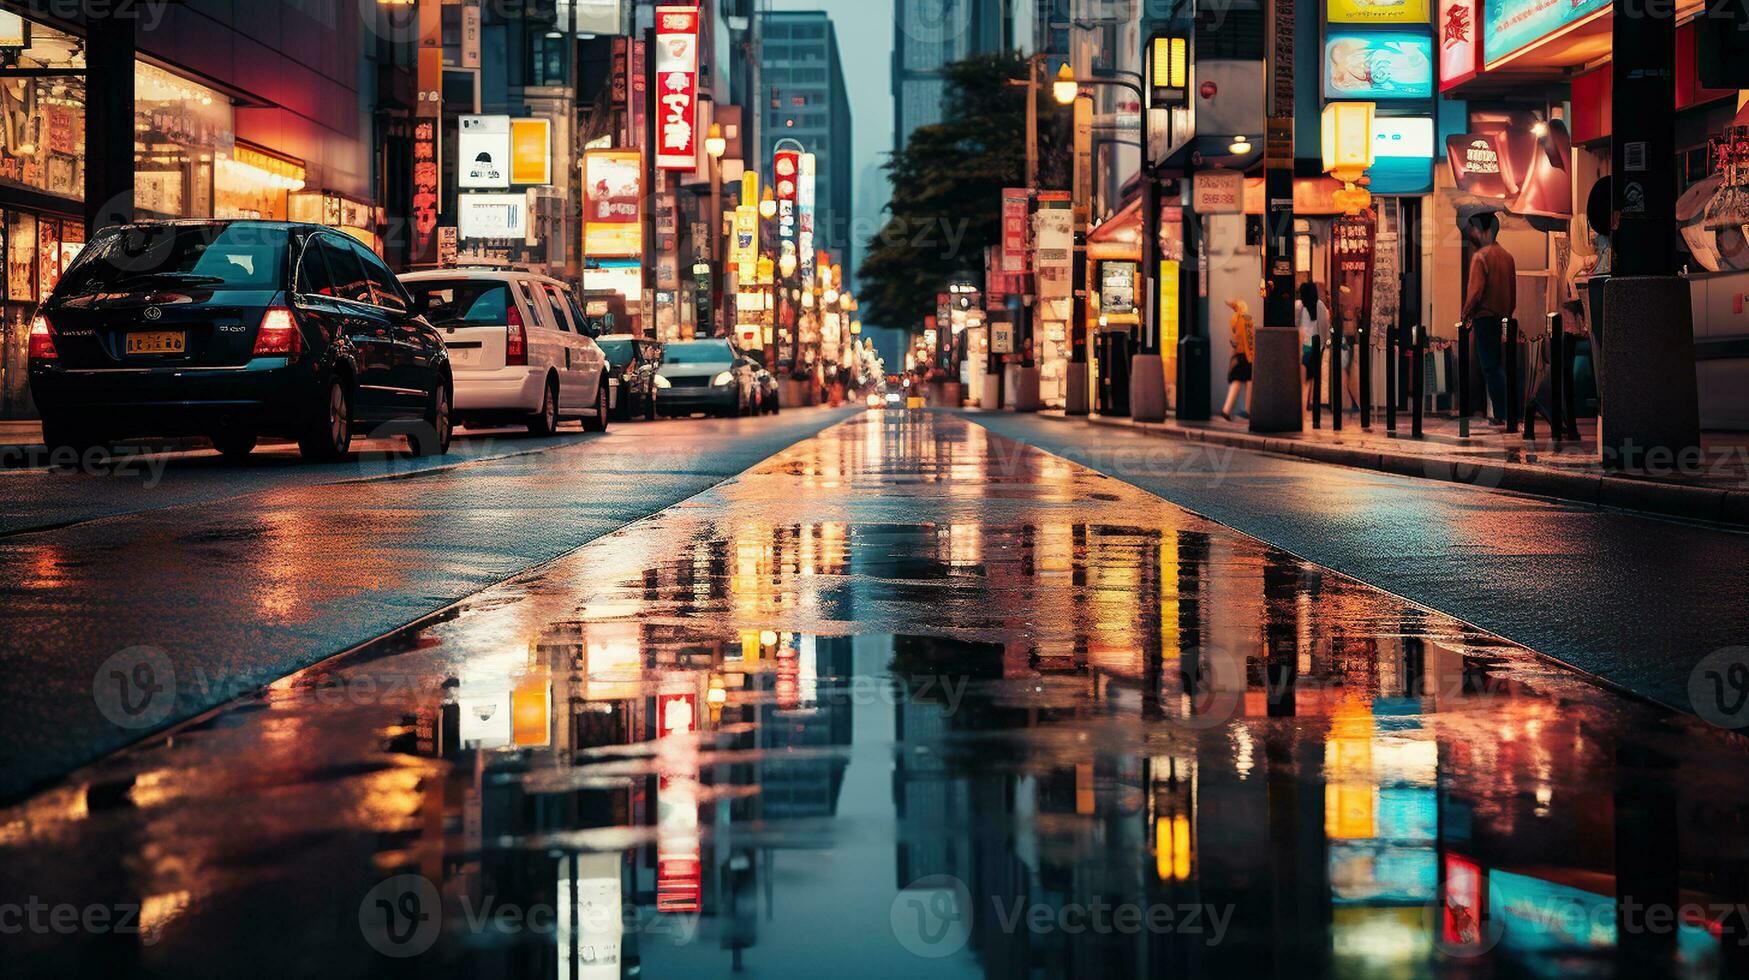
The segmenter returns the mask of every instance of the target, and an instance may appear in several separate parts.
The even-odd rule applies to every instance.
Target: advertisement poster
[[[1373,139],[1374,165],[1366,172],[1371,180],[1370,189],[1374,194],[1420,194],[1432,190],[1432,165],[1435,143],[1434,122],[1429,116],[1379,117],[1374,120]]]
[[[1134,315],[1136,311],[1136,288],[1137,264],[1133,262],[1108,260],[1100,262],[1100,313],[1112,315]]]
[[[1169,355],[1176,351],[1180,338],[1180,262],[1164,258],[1160,262],[1156,289],[1158,297],[1158,326],[1161,350]]]
[[[1490,65],[1553,32],[1610,9],[1610,0],[1483,0],[1483,59]]]
[[[1440,90],[1445,91],[1476,75],[1480,45],[1479,28],[1475,12],[1475,0],[1440,0],[1438,27]]]
[[[1198,214],[1212,214],[1241,213],[1244,205],[1244,176],[1239,170],[1214,169],[1195,171],[1193,175],[1193,211]]]
[[[643,253],[641,199],[641,156],[638,150],[609,149],[586,151],[584,155],[584,256],[640,257]]]
[[[730,259],[740,270],[744,270],[741,276],[743,282],[749,281],[751,277],[748,273],[752,270],[759,246],[758,221],[758,212],[755,206],[741,205],[736,207],[734,218],[734,238],[731,250]]]
[[[439,195],[439,169],[437,131],[438,121],[433,118],[418,118],[413,125],[413,150],[412,197],[410,211],[412,228],[410,261],[416,265],[428,265],[436,262],[436,245],[435,232],[437,227]]]
[[[1371,306],[1370,323],[1378,337],[1396,324],[1399,313],[1401,289],[1397,234],[1381,232],[1376,235],[1373,256]]]
[[[457,233],[461,239],[524,239],[528,230],[528,197],[522,192],[464,194],[457,197]]]
[[[695,169],[697,161],[696,123],[698,57],[698,7],[658,6],[655,12],[656,24],[657,152],[657,168],[689,171]]]
[[[37,298],[36,289],[36,216],[25,212],[13,210],[7,212],[7,299],[13,302],[35,302]]]
[[[1371,100],[1414,98],[1430,98],[1434,92],[1431,36],[1400,32],[1331,31],[1326,40],[1323,92],[1327,99]]]
[[[779,201],[797,201],[799,194],[800,152],[792,150],[776,151],[773,156],[774,190],[775,199]]]
[[[1327,22],[1334,24],[1427,24],[1429,15],[1427,0],[1329,0],[1327,11]]]
[[[1005,273],[1018,273],[1024,271],[1027,265],[1027,236],[1028,190],[1024,188],[1005,188],[1002,192],[1002,204],[1001,271]]]
[[[506,189],[510,186],[511,122],[508,116],[463,115],[458,118],[457,155],[457,186],[469,189]]]
[[[811,285],[816,271],[816,254],[814,243],[816,185],[816,156],[811,153],[803,153],[800,158],[800,173],[797,198],[798,210],[798,233],[800,270],[804,285]]]
[[[1034,217],[1037,254],[1037,291],[1041,299],[1068,299],[1072,293],[1073,218],[1071,209],[1065,206],[1066,202],[1048,202],[1041,200],[1039,210]]]
[[[518,118],[510,120],[511,164],[511,180],[514,184],[544,186],[551,183],[552,152],[551,142],[551,121],[544,118]]]
[[[1343,215],[1336,218],[1331,230],[1331,281],[1335,284],[1334,313],[1339,318],[1345,335],[1351,338],[1356,337],[1358,325],[1371,323],[1372,285],[1376,221],[1373,212],[1369,210],[1356,215]]]

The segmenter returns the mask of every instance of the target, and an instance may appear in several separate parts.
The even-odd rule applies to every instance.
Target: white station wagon
[[[454,382],[454,416],[458,425],[483,426],[523,423],[535,434],[551,434],[564,419],[580,418],[586,431],[605,431],[616,391],[607,360],[595,341],[570,288],[558,280],[525,271],[446,269],[415,272],[400,277],[419,310],[439,333],[448,349]]]

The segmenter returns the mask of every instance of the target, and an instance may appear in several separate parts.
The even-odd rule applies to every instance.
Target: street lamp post
[[[1157,178],[1149,156],[1151,146],[1147,97],[1140,85],[1120,78],[1077,78],[1066,63],[1061,68],[1052,86],[1053,97],[1061,104],[1072,104],[1083,86],[1116,86],[1133,92],[1142,108],[1142,250],[1141,275],[1145,284],[1141,328],[1141,343],[1130,361],[1130,415],[1138,421],[1159,422],[1165,419],[1166,399],[1163,364],[1159,350],[1158,303],[1153,291],[1158,287],[1159,202]]]
[[[704,143],[709,165],[711,187],[709,205],[710,226],[707,230],[709,245],[707,257],[711,268],[711,311],[714,321],[711,325],[712,336],[725,335],[727,327],[723,303],[725,275],[721,240],[723,236],[721,158],[726,151],[726,142],[720,126],[713,122],[710,126]]]

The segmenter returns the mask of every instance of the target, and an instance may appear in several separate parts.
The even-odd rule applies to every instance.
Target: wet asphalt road
[[[1710,695],[1702,666],[1709,656],[1749,645],[1749,534],[1442,482],[1206,446],[1081,423],[1001,413],[974,417],[993,431],[1081,463],[1292,552],[1494,632],[1669,706],[1695,711],[1691,680]],[[1749,710],[1738,704],[1734,720],[1749,725]]]
[[[0,671],[14,679],[6,738],[0,741],[0,798],[10,797],[154,730],[409,623],[480,589],[701,491],[844,416],[843,411],[797,410],[774,417],[619,424],[600,436],[570,431],[539,440],[504,432],[469,434],[448,456],[421,460],[407,455],[402,440],[369,441],[346,462],[307,467],[290,445],[263,447],[242,464],[227,463],[209,451],[122,460],[120,472],[0,471],[0,568],[0,595],[5,596]],[[131,714],[139,690],[173,685],[177,696]],[[120,652],[130,666],[118,676],[109,660]]]
[[[201,721],[90,766],[0,815],[0,908],[69,909],[75,926],[9,934],[9,973],[151,975],[684,977],[725,975],[870,977],[1743,975],[1749,892],[1745,740],[1694,719],[1616,695],[1519,647],[947,414],[863,413],[717,487],[475,596],[441,620],[272,684]]]

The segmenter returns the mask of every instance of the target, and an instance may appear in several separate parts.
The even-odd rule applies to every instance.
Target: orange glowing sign
[[[512,182],[519,185],[547,185],[551,183],[551,121],[543,118],[517,118],[511,120]]]

